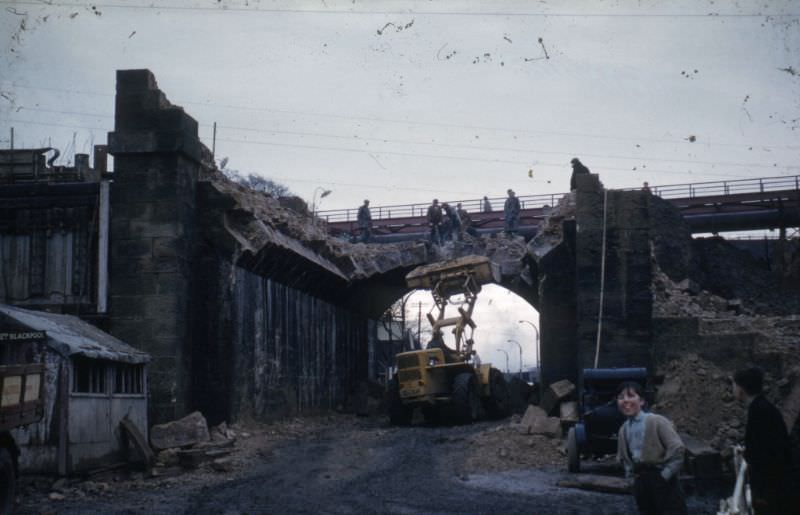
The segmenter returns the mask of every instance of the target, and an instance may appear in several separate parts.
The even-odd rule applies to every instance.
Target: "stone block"
[[[157,319],[164,319],[162,318],[174,319],[178,311],[178,305],[175,295],[157,295],[155,296],[149,296],[145,311],[146,318]]]
[[[685,470],[691,475],[699,479],[721,478],[722,474],[722,463],[720,454],[712,448],[706,443],[687,435],[680,435],[685,445]]]
[[[570,426],[578,422],[579,419],[578,404],[576,401],[568,401],[566,402],[562,402],[559,407],[560,417],[559,417],[563,425]]]
[[[564,379],[553,383],[544,391],[540,405],[540,406],[548,415],[553,414],[558,406],[562,401],[566,400],[575,393],[575,385],[569,380]]]
[[[111,330],[112,335],[130,345],[149,352],[147,348],[142,345],[143,342],[151,341],[154,335],[149,324],[145,322],[140,318],[133,317],[126,319],[116,316],[112,321]],[[112,297],[111,305],[114,310],[114,298]]]
[[[194,412],[181,419],[161,424],[154,425],[151,429],[150,434],[150,440],[153,448],[159,450],[182,447],[205,443],[210,440],[207,423],[205,417],[199,412]]]
[[[149,257],[152,253],[152,244],[150,239],[116,239],[115,243],[112,247],[112,257],[122,257],[132,259],[143,257]]]
[[[530,427],[534,424],[536,420],[548,417],[544,410],[537,406],[528,406],[528,407],[524,414],[520,423],[522,428],[522,432],[527,433]]]
[[[143,92],[151,90],[157,90],[158,86],[154,75],[149,69],[129,69],[125,70],[117,70],[116,75],[116,90],[118,94],[127,94]]]
[[[139,317],[144,318],[146,314],[148,304],[150,303],[151,297],[146,295],[115,295],[112,300],[112,304],[115,316],[139,318]]]
[[[529,434],[540,434],[552,438],[560,436],[562,432],[561,423],[560,419],[557,417],[545,417],[543,418],[538,418],[530,428]]]
[[[137,274],[166,273],[178,273],[178,260],[175,258],[162,257],[158,258],[150,256],[151,257],[145,257],[134,260],[134,269]]]
[[[163,222],[152,222],[148,220],[131,220],[130,225],[131,236],[135,238],[173,237],[174,238],[180,236],[182,231],[178,223],[174,221],[165,223]]]
[[[152,239],[152,254],[155,259],[170,258],[176,258],[180,255],[181,251],[179,247],[179,240],[171,237],[157,237]]]
[[[154,274],[138,275],[127,275],[119,273],[114,275],[113,280],[113,293],[120,296],[131,295],[154,295],[159,293],[160,277]]]

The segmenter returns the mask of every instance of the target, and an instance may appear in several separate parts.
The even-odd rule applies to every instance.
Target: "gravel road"
[[[634,503],[631,496],[599,493],[557,487],[556,482],[566,475],[562,467],[548,466],[487,472],[464,469],[470,439],[503,423],[486,422],[460,427],[391,427],[378,418],[341,417],[318,423],[316,429],[300,435],[268,439],[252,438],[238,468],[228,473],[199,471],[168,478],[119,481],[87,489],[79,484],[52,499],[51,482],[38,488],[29,479],[18,512],[24,514],[148,513],[163,514],[408,514],[636,514]],[[715,498],[690,497],[690,513],[715,513]]]

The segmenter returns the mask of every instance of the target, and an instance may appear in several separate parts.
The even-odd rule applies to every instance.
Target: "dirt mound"
[[[681,359],[668,362],[660,372],[665,375],[665,381],[658,389],[653,410],[666,416],[673,421],[678,431],[711,443],[713,447],[720,450],[729,447],[735,442],[741,442],[743,438],[745,411],[733,398],[731,379],[732,371],[724,370],[695,354],[689,354]]]
[[[468,446],[465,468],[467,472],[491,472],[554,465],[563,465],[567,462],[560,450],[563,444],[561,438],[550,438],[540,435],[533,435],[523,434],[518,423],[512,423],[492,428],[472,436],[468,440]]]
[[[692,274],[692,279],[701,285],[706,290],[725,299],[739,299],[750,309],[759,314],[783,315],[800,312],[800,296],[795,292],[786,292],[779,282],[775,273],[769,269],[764,262],[756,259],[748,252],[737,248],[729,242],[719,237],[699,238],[692,240],[692,250],[695,257],[695,268]]]

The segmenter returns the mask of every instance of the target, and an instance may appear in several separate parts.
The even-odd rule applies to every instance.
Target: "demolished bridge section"
[[[280,200],[230,182],[216,167],[210,151],[198,139],[197,122],[180,107],[170,103],[149,70],[122,70],[117,73],[115,130],[109,134],[109,152],[116,158],[111,195],[111,223],[110,332],[153,356],[149,374],[151,422],[173,420],[193,410],[202,409],[212,423],[247,416],[259,418],[325,409],[338,405],[366,373],[369,317],[345,304],[346,292],[354,282],[391,270],[407,270],[429,259],[427,245],[412,243],[372,252],[368,246],[333,240],[311,215],[282,207]]]

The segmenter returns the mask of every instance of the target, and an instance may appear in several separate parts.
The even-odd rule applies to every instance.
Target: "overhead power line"
[[[673,144],[688,144],[684,139],[663,139],[634,136],[618,136],[570,132],[539,129],[515,129],[499,127],[457,124],[445,122],[406,120],[364,116],[276,109],[265,107],[201,102],[182,99],[176,99],[177,105],[196,105],[206,107],[296,115],[326,118],[341,119],[349,121],[355,120],[403,125],[408,126],[425,126],[499,132],[506,132],[514,134],[539,134],[553,136],[562,136],[580,138],[587,138],[635,143],[643,142]],[[793,150],[800,149],[800,145],[769,145],[757,143],[697,142],[691,144],[713,147],[758,147],[766,149],[788,149]],[[24,85],[14,83],[12,86],[27,89],[36,89],[85,95],[93,95],[113,97],[113,94],[99,92],[63,89]],[[99,116],[111,116],[109,115],[95,115]]]
[[[376,142],[389,145],[415,145],[475,151],[507,152],[566,156],[571,157],[573,153],[513,147],[500,147],[475,144],[455,144],[388,138],[382,138],[307,132],[236,127],[218,124],[216,127],[261,134],[268,134],[335,139],[350,141]],[[637,163],[650,162],[673,163],[695,165],[756,168],[775,168],[775,166],[760,163],[716,162],[685,159],[663,158],[643,156],[628,156],[582,153],[581,156],[602,159],[611,159],[633,161]],[[26,110],[102,118],[111,118],[114,116],[92,113],[85,113],[72,111],[52,110],[40,108],[22,108]],[[498,162],[508,162],[512,164],[522,164],[528,166],[537,166],[545,164],[562,167],[565,163],[543,163],[537,160],[521,161],[513,161],[491,160]],[[240,143],[247,143],[251,140],[223,139],[218,140]],[[800,168],[800,165],[781,165],[782,168]],[[392,153],[387,151],[375,151],[382,153]],[[259,142],[263,144],[269,144],[274,142]]]
[[[569,12],[489,11],[485,10],[467,11],[423,10],[368,10],[352,8],[346,9],[328,8],[324,9],[266,8],[254,5],[232,6],[228,3],[215,6],[204,6],[104,3],[94,2],[92,5],[98,9],[133,9],[162,11],[166,10],[183,11],[213,12],[217,13],[236,12],[275,14],[358,15],[438,16],[467,16],[538,17],[595,18],[758,18],[769,16],[774,17],[793,17],[799,15],[795,13],[772,13],[759,12],[737,13],[708,11],[700,13],[681,13],[625,12],[619,13],[581,12]],[[86,4],[39,0],[0,0],[0,5],[11,5],[52,6],[76,8],[86,8]]]
[[[252,140],[243,140],[227,138],[218,138],[217,141],[250,145],[256,145],[326,151],[386,155],[417,158],[448,159],[455,160],[518,165],[525,167],[531,167],[532,160],[523,161],[465,156],[458,156],[439,154],[428,154],[416,152],[409,152],[389,151],[377,149],[338,147]],[[739,175],[726,172],[717,173],[702,171],[681,171],[647,168],[641,172],[677,175],[703,175],[703,176],[747,178],[751,175]],[[90,127],[77,125],[9,119],[9,123],[15,123],[62,127],[73,129],[80,128],[89,130],[108,131],[112,128]],[[538,161],[533,166],[538,168],[547,167],[564,171],[567,167],[562,163],[554,163]],[[611,166],[599,166],[595,167],[606,172],[613,171],[641,174],[630,169]],[[607,159],[614,159],[614,156],[601,156],[596,157]],[[797,166],[783,166],[779,168],[797,168]],[[758,165],[762,167],[775,168],[767,165]],[[703,164],[688,161],[687,164]],[[539,180],[535,180],[532,182],[545,182]]]

